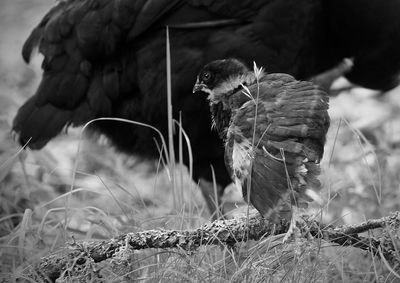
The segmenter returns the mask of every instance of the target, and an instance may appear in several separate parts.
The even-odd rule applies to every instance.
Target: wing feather
[[[257,87],[256,83],[248,88],[255,98],[258,90],[258,103],[256,108],[256,99],[248,101],[232,112],[233,113],[232,122],[228,130],[228,144],[233,145],[233,150],[227,152],[233,152],[231,165],[233,169],[233,175],[242,188],[243,194],[246,200],[247,188],[250,182],[250,193],[249,200],[263,215],[274,218],[278,212],[282,216],[282,211],[288,212],[290,203],[304,208],[311,199],[306,192],[308,188],[319,189],[320,184],[317,178],[320,172],[318,163],[322,157],[325,140],[325,136],[329,126],[328,105],[328,95],[310,82],[297,81],[291,76],[278,74],[274,74],[263,77]],[[239,150],[242,154],[234,153]]]
[[[61,1],[47,13],[39,24],[32,32],[23,47],[22,54],[25,61],[29,62],[33,50],[37,47],[44,56],[42,67],[44,71],[42,80],[34,96],[18,112],[14,122],[13,128],[20,136],[21,143],[25,143],[29,138],[31,147],[39,148],[45,145],[45,140],[50,139],[59,133],[64,126],[82,124],[93,118],[110,114],[116,100],[122,99],[125,94],[135,95],[134,90],[137,83],[135,62],[129,54],[135,52],[123,50],[152,25],[182,1],[178,0],[169,1],[141,0],[137,1],[125,0],[68,0]],[[42,117],[54,115],[54,120],[49,124],[47,120]]]

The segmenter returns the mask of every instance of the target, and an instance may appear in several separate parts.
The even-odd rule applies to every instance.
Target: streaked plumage
[[[234,59],[215,61],[207,64],[199,74],[194,92],[207,92],[211,109],[218,109],[213,112],[213,119],[225,143],[225,151],[226,165],[236,185],[241,188],[245,199],[249,201],[264,216],[275,220],[278,216],[288,218],[293,204],[299,207],[306,207],[311,198],[307,190],[318,190],[320,186],[318,179],[319,171],[319,163],[323,154],[326,133],[329,127],[328,104],[328,97],[325,92],[311,82],[295,80],[292,76],[285,74],[266,74],[261,71],[257,74],[248,70],[242,63]]]

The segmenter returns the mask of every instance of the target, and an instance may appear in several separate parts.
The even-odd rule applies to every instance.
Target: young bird
[[[318,197],[314,190],[321,188],[317,178],[320,172],[319,163],[323,155],[325,139],[330,122],[328,111],[328,96],[322,89],[310,82],[295,80],[292,76],[282,73],[266,74],[254,64],[254,72],[249,70],[243,63],[235,59],[227,59],[210,62],[200,72],[192,92],[207,93],[214,126],[225,143],[225,158],[226,166],[237,187],[241,189],[245,200],[250,203],[265,217],[276,223],[283,217],[294,225],[292,216],[293,206],[306,208],[308,203]]]

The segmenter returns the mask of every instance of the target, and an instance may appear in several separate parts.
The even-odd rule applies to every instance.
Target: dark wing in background
[[[312,83],[303,81],[297,81],[285,74],[272,74],[266,76],[260,84],[260,97],[256,115],[254,101],[250,100],[234,113],[233,119],[228,131],[227,154],[232,153],[231,167],[242,188],[243,194],[247,201],[247,185],[251,187],[249,198],[251,203],[265,216],[271,217],[275,212],[279,212],[290,197],[293,204],[304,208],[311,199],[305,194],[306,189],[319,189],[320,184],[317,178],[319,174],[319,162],[322,157],[325,140],[325,136],[329,126],[328,105],[328,95]],[[254,85],[249,88],[254,97],[256,97],[257,89]],[[254,124],[255,125],[254,144],[253,139]],[[253,143],[256,147],[250,147]]]
[[[44,71],[42,80],[34,96],[29,99],[19,111],[14,122],[14,130],[18,132],[22,143],[31,138],[29,146],[33,148],[40,148],[61,131],[64,126],[75,125],[81,125],[96,117],[105,116],[113,116],[113,103],[122,96],[130,94],[134,96],[136,73],[135,59],[126,53],[126,47],[145,31],[166,12],[177,5],[179,1],[110,1],[106,0],[90,1],[73,0],[62,1],[48,13],[33,31],[23,47],[22,55],[25,61],[29,62],[33,49],[37,46],[39,50],[44,56],[42,67]]]

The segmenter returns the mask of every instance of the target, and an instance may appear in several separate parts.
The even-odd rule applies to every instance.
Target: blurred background
[[[52,141],[41,151],[21,151],[21,146],[14,141],[11,132],[12,120],[18,108],[35,90],[41,78],[41,58],[38,54],[29,66],[24,63],[21,56],[22,45],[32,29],[55,2],[49,0],[2,0],[0,12],[0,232],[2,247],[0,253],[2,272],[21,272],[18,267],[62,246],[73,237],[77,239],[107,239],[123,233],[156,228],[168,228],[173,229],[194,228],[210,220],[202,195],[196,185],[189,179],[186,168],[179,167],[176,173],[179,177],[175,189],[170,182],[170,172],[159,162],[144,162],[132,156],[126,156],[116,152],[101,138],[95,141],[80,137],[81,129],[70,129]],[[350,85],[345,79],[339,79],[333,86],[335,96],[331,98],[330,111],[332,122],[328,136],[322,167],[323,198],[322,221],[335,225],[360,223],[366,219],[382,217],[400,208],[400,92],[398,88],[384,94]],[[232,185],[223,197],[228,207],[234,209],[243,205],[240,194]],[[348,269],[352,271],[368,272],[371,264],[361,267],[354,260]],[[63,222],[68,216],[67,233]],[[75,187],[71,192],[72,183]]]

